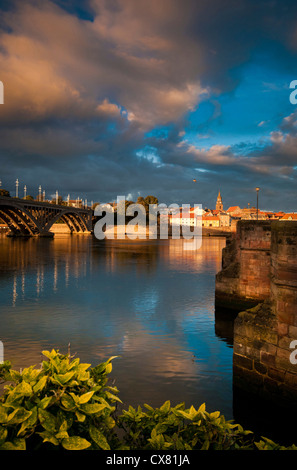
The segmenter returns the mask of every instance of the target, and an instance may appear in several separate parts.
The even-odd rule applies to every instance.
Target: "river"
[[[4,358],[11,361],[14,369],[41,364],[43,350],[57,349],[66,354],[70,343],[70,353],[93,366],[113,356],[119,356],[113,363],[112,377],[119,390],[124,406],[149,404],[157,407],[169,399],[173,405],[183,402],[198,407],[204,402],[208,411],[219,410],[228,419],[234,419],[234,409],[232,383],[232,321],[216,318],[214,306],[215,275],[221,268],[221,254],[226,242],[224,238],[205,237],[200,248],[193,250],[184,250],[184,240],[97,240],[94,236],[74,235],[57,235],[52,239],[33,238],[25,239],[13,239],[0,236],[0,339],[4,346]]]

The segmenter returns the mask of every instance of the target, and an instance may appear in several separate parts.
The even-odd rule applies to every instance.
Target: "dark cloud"
[[[214,204],[219,186],[230,204],[247,204],[257,184],[263,188],[263,203],[278,210],[283,203],[289,211],[293,209],[288,195],[296,194],[296,115],[292,112],[266,139],[263,145],[244,142],[235,146],[218,143],[207,147],[191,143],[184,134],[189,113],[199,110],[199,104],[207,99],[214,104],[214,113],[203,125],[197,126],[197,132],[211,132],[212,122],[223,113],[217,98],[223,93],[234,91],[243,78],[243,66],[261,51],[287,71],[295,70],[297,41],[297,7],[293,2],[237,0],[228,1],[210,0],[177,2],[170,0],[91,0],[87,2],[64,0],[37,2],[33,1],[15,1],[12,8],[6,8],[1,17],[0,54],[1,79],[5,85],[5,105],[0,107],[0,152],[1,180],[13,189],[17,177],[36,193],[39,183],[51,193],[58,189],[65,194],[79,195],[95,200],[110,200],[119,195],[155,194],[165,202]],[[199,185],[193,185],[193,178],[197,178]],[[271,187],[277,188],[273,199]]]

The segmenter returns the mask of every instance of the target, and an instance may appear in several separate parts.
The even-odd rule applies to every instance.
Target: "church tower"
[[[221,191],[219,191],[216,203],[216,210],[223,211],[223,207],[222,198],[220,192]]]

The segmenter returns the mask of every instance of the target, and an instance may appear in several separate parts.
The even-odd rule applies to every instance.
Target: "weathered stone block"
[[[233,384],[236,386],[245,390],[249,390],[250,392],[257,393],[263,389],[264,377],[262,374],[258,373],[254,370],[250,370],[239,367],[236,363],[233,366]]]
[[[284,337],[279,338],[278,347],[282,349],[280,350],[284,350],[289,351],[290,347],[290,345],[293,339],[292,338],[288,336],[284,336]],[[290,355],[290,352],[288,352],[288,355]]]
[[[241,355],[246,355],[246,339],[238,335],[237,334],[234,338],[233,343],[233,352],[238,354]]]
[[[297,389],[297,371],[296,369],[296,373],[290,371],[286,371],[284,375],[284,380],[286,384],[287,384],[291,387],[293,387]],[[295,366],[296,367],[297,369],[297,366]]]
[[[289,327],[288,324],[284,323],[280,321],[278,321],[277,326],[277,332],[279,336],[283,336],[287,335],[289,331]]]
[[[262,363],[255,360],[254,361],[254,370],[263,375],[265,375],[266,374],[268,370],[267,366]]]
[[[288,334],[291,339],[297,339],[297,326],[293,325],[295,326],[289,325],[288,328]]]
[[[244,369],[252,370],[253,368],[253,360],[249,358],[236,353],[234,353],[233,356],[233,363],[240,367]]]
[[[285,378],[285,376],[286,372],[273,367],[269,367],[267,372],[269,377],[270,377],[275,380],[279,382],[284,382]]]
[[[264,351],[261,351],[260,354],[260,359],[261,363],[262,363],[268,366],[275,366],[275,362],[276,356],[273,354],[268,353]]]

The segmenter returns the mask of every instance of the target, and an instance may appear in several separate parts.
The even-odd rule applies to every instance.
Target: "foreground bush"
[[[246,431],[238,424],[228,421],[218,412],[208,413],[203,404],[197,411],[193,406],[187,410],[183,403],[172,408],[168,400],[159,409],[144,405],[145,409],[130,407],[126,410],[119,411],[117,405],[120,401],[117,388],[108,385],[108,375],[111,371],[113,358],[93,368],[88,364],[81,364],[79,359],[75,359],[54,350],[42,352],[47,359],[43,361],[40,369],[29,367],[20,372],[12,370],[9,362],[0,365],[0,378],[7,383],[0,401],[0,450],[35,450],[42,449],[65,450],[197,450],[216,450],[249,449],[264,450],[285,448],[265,438],[256,443],[252,432]],[[287,449],[297,449],[294,445]]]

